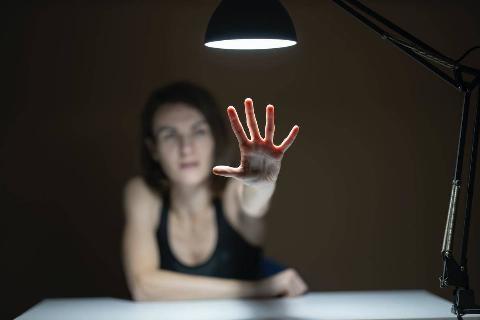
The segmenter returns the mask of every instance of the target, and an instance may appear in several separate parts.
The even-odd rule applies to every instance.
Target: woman
[[[308,289],[300,276],[292,269],[283,270],[269,276],[265,271],[261,247],[264,235],[264,220],[280,169],[281,160],[285,152],[293,142],[299,130],[298,126],[294,126],[289,135],[280,146],[273,145],[274,125],[274,106],[268,105],[266,109],[265,139],[261,137],[255,117],[252,99],[245,99],[245,109],[251,140],[247,137],[234,107],[230,106],[227,111],[233,131],[239,143],[241,158],[240,167],[217,166],[213,167],[214,163],[224,163],[227,143],[226,125],[212,98],[206,90],[189,83],[176,83],[153,92],[142,115],[143,127],[143,176],[131,179],[125,187],[124,200],[126,219],[124,234],[124,263],[127,280],[133,299],[140,301],[152,300],[296,296],[304,293]]]

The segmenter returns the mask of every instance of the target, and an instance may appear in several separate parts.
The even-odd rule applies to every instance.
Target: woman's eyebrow
[[[159,128],[155,129],[154,130],[154,134],[155,136],[165,131],[175,131],[175,128],[170,126],[160,126]],[[196,122],[191,125],[191,128],[195,129],[195,128],[200,126],[204,124],[208,124],[206,120],[204,119]]]
[[[195,128],[204,124],[207,124],[207,122],[204,118],[203,120],[200,120],[196,122],[193,125],[192,123],[192,128]]]

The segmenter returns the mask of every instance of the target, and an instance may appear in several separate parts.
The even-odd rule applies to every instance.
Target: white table
[[[405,291],[374,291],[309,293],[302,297],[265,300],[215,300],[160,302],[134,302],[120,299],[104,298],[50,299],[41,302],[16,319],[22,320],[131,320],[232,320],[277,319],[287,320],[316,319],[325,320],[346,319],[350,320],[383,319],[457,319],[450,311],[451,302],[423,290],[407,290]],[[480,320],[479,316],[469,316],[468,319]]]

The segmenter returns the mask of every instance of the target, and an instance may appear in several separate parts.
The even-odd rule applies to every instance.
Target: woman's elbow
[[[135,284],[136,285],[130,285],[129,288],[131,299],[136,302],[148,301],[147,297],[144,291],[139,285]]]
[[[150,301],[153,299],[149,293],[150,292],[149,287],[149,280],[144,276],[138,276],[129,283],[129,288],[132,300],[137,302]]]
[[[137,286],[135,286],[130,288],[131,297],[133,301],[138,302],[142,302],[147,301],[149,300],[142,290]]]

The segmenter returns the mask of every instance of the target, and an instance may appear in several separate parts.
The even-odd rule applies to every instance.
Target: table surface
[[[244,299],[180,301],[164,302],[139,302],[110,298],[94,298],[50,299],[42,301],[17,318],[21,320],[55,320],[59,319],[84,320],[129,320],[133,319],[150,320],[158,319],[165,320],[179,320],[183,319],[194,320],[240,320],[269,319],[296,320],[317,319],[326,320],[346,319],[350,320],[385,319],[457,319],[451,312],[451,302],[423,290],[403,290],[401,291],[368,291],[346,292],[312,292],[300,297],[262,300]],[[479,316],[469,315],[465,318],[479,320]]]

